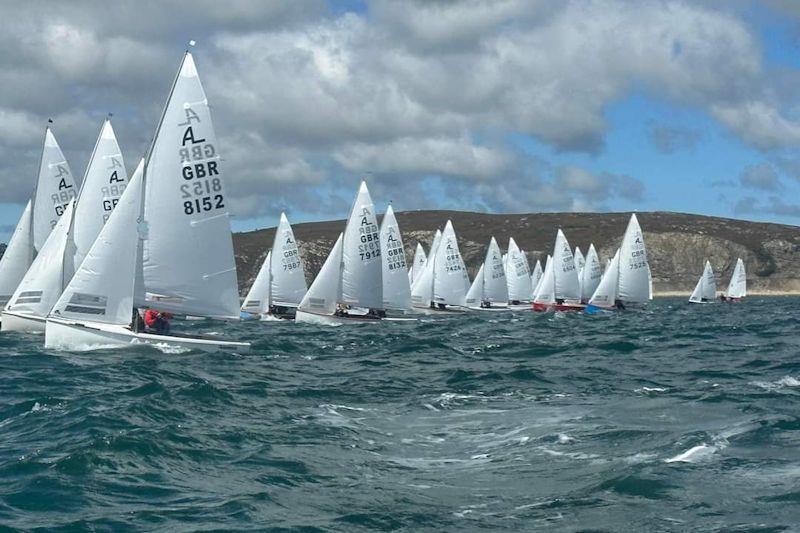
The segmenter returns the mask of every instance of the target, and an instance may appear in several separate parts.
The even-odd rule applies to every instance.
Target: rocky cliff
[[[701,273],[705,260],[709,259],[718,277],[718,288],[724,290],[738,257],[742,257],[747,267],[749,289],[753,292],[800,293],[800,227],[667,212],[637,213],[643,229],[657,293],[690,292]],[[504,250],[511,236],[527,253],[532,265],[551,251],[557,228],[563,229],[571,245],[585,251],[593,242],[603,262],[619,247],[630,213],[544,213],[515,215],[444,211],[413,211],[397,213],[409,262],[418,241],[428,250],[434,232],[449,219],[453,222],[464,258],[473,276],[483,258],[489,239],[493,234]],[[344,228],[344,220],[298,224],[294,226],[309,283],[319,269],[338,235]],[[241,290],[245,293],[273,240],[274,228],[233,235]]]

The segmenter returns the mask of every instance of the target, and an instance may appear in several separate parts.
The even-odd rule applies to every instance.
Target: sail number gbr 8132
[[[192,122],[201,122],[198,116],[190,107],[186,107],[186,121],[179,126],[186,126],[178,152],[180,159],[182,177],[185,181],[180,187],[184,214],[191,215],[225,208],[224,194],[218,166],[219,161],[214,145],[203,138],[196,138],[192,126]]]

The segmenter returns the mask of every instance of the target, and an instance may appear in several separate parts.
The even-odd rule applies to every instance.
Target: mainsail
[[[426,308],[430,306],[433,300],[434,267],[436,254],[442,235],[441,231],[437,229],[432,242],[429,255],[421,272],[416,278],[411,288],[411,292],[412,304],[416,307],[422,307]]]
[[[374,206],[365,182],[362,181],[350,213],[343,237],[342,302],[354,306],[377,309],[383,309],[382,294],[382,270],[379,231]]]
[[[574,256],[569,244],[562,230],[560,228],[557,233],[552,259],[555,282],[555,296],[557,300],[572,301],[580,301],[580,290],[578,274],[575,267]]]
[[[651,277],[649,271],[649,266],[642,231],[635,214],[632,214],[624,235],[620,251],[619,280],[619,291],[618,298],[626,302],[645,302],[650,300],[651,288],[650,289]]]
[[[725,295],[729,298],[742,298],[746,296],[746,275],[744,261],[740,258],[738,258],[730,281]]]
[[[37,183],[33,201],[33,243],[35,250],[40,251],[51,232],[71,201],[77,196],[77,188],[69,166],[49,126],[46,129]]]
[[[424,269],[427,259],[425,251],[421,243],[417,243],[412,265],[409,271],[409,281],[412,285],[421,274]]]
[[[537,260],[531,275],[531,285],[532,289],[531,294],[531,300],[534,297],[538,289],[543,273],[543,271],[540,260]]]
[[[147,158],[144,176],[144,217],[148,230],[143,245],[143,273],[145,301],[138,304],[176,313],[225,318],[239,318],[239,298],[223,171],[209,106],[191,53],[186,52],[175,80]]]
[[[382,261],[383,305],[384,309],[405,310],[411,308],[411,295],[404,248],[401,233],[391,205],[389,205],[383,219],[380,229],[380,245]]]
[[[273,244],[272,253],[269,259],[270,284],[269,289],[269,304],[288,307],[297,307],[305,294],[307,290],[303,265],[292,228],[285,214],[281,213],[279,224],[276,230]]]
[[[101,229],[112,213],[126,187],[127,176],[122,155],[109,119],[105,119],[87,167],[74,210],[73,251],[70,264],[71,272],[76,271],[96,239]]]
[[[526,256],[518,247],[514,239],[510,237],[508,247],[508,262],[506,266],[507,285],[508,293],[508,301],[513,302],[531,301],[532,295],[531,275],[528,262]]]
[[[716,282],[713,270],[709,261],[706,261],[703,273],[691,295],[689,301],[697,303],[704,302],[713,302],[716,297]]]
[[[433,299],[436,304],[441,304],[459,306],[464,306],[466,293],[469,288],[468,279],[466,275],[466,268],[458,246],[456,235],[453,228],[452,222],[448,220],[442,235],[434,257],[434,268]]]
[[[591,298],[600,282],[602,275],[602,268],[594,245],[590,244],[581,273],[581,299],[584,303]]]
[[[548,305],[555,304],[556,300],[555,288],[554,265],[554,260],[549,254],[546,260],[545,267],[540,280],[534,299],[534,303]]]

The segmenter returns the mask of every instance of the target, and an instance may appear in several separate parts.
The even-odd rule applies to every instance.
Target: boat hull
[[[191,337],[183,337],[134,332],[122,326],[88,322],[80,323],[50,318],[46,320],[45,347],[55,349],[75,351],[88,351],[102,349],[127,347],[144,344],[151,345],[157,348],[172,348],[212,352],[223,351],[248,352],[250,348],[250,343]]]
[[[455,315],[462,314],[466,312],[466,308],[448,308],[444,309],[427,307],[414,307],[412,312],[416,314],[429,315]]]
[[[295,316],[296,323],[305,323],[321,325],[332,325],[359,324],[380,323],[382,319],[378,318],[368,318],[357,315],[341,316],[326,314],[322,314],[305,311],[298,309]]]
[[[45,333],[45,318],[29,315],[3,311],[0,326],[0,331],[6,332],[13,331],[36,333]]]
[[[556,304],[553,309],[558,312],[572,312],[583,311],[586,306],[582,304],[569,304],[566,303],[562,304]]]
[[[508,311],[512,310],[508,307],[481,307],[475,306],[477,307],[469,307],[467,308],[471,311],[477,311],[496,312]]]

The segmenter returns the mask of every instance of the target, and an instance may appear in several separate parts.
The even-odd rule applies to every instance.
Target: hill
[[[701,273],[705,259],[710,260],[718,277],[718,288],[724,289],[738,257],[742,257],[747,266],[749,291],[772,293],[800,293],[800,227],[668,212],[636,213],[644,232],[656,293],[690,292]],[[435,230],[442,227],[448,219],[452,220],[459,239],[459,245],[472,277],[483,259],[488,242],[493,234],[504,250],[511,236],[530,258],[532,266],[538,258],[544,263],[545,256],[552,248],[557,228],[563,229],[571,245],[578,246],[585,252],[591,242],[595,244],[602,262],[611,257],[620,244],[630,213],[567,213],[493,214],[453,211],[409,211],[396,213],[402,233],[409,262],[418,241],[428,250]],[[306,268],[306,276],[310,284],[345,224],[344,220],[297,224],[293,227]],[[273,241],[275,228],[234,234],[234,245],[239,276],[240,291],[246,292]]]

